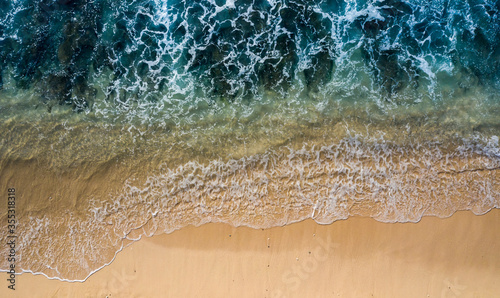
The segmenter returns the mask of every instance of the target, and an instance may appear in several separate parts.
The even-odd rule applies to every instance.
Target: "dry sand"
[[[500,293],[500,210],[494,210],[485,215],[477,217],[470,212],[459,212],[447,219],[425,217],[419,223],[389,224],[377,222],[369,218],[353,218],[328,225],[319,225],[310,220],[288,226],[262,230],[256,230],[244,227],[235,228],[224,224],[209,224],[199,227],[188,227],[171,234],[142,239],[120,252],[113,263],[93,275],[84,283],[68,283],[26,273],[17,277],[16,291],[9,291],[4,277],[0,291],[0,297],[232,297],[491,297],[498,297]]]

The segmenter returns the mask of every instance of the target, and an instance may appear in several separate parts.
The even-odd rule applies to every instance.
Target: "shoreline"
[[[312,294],[346,297],[357,295],[380,297],[394,297],[411,294],[420,297],[457,297],[465,293],[485,295],[500,291],[493,282],[500,272],[500,255],[493,253],[500,248],[500,238],[487,231],[500,224],[500,210],[494,209],[483,215],[474,215],[470,212],[460,211],[448,218],[424,217],[417,223],[382,223],[370,218],[355,217],[325,225],[320,225],[309,219],[298,223],[269,229],[235,228],[226,224],[212,223],[196,227],[190,226],[168,234],[146,237],[127,247],[117,254],[113,262],[93,274],[84,282],[66,282],[26,273],[17,276],[19,288],[13,297],[20,297],[37,289],[38,297],[49,297],[55,294],[79,297],[119,297],[125,294],[130,297],[158,296],[166,291],[168,297],[193,297],[202,293],[207,297],[227,296],[260,297],[300,297],[307,293]],[[0,293],[5,293],[7,286],[0,288]]]
[[[124,245],[116,251],[112,259],[100,267],[94,270],[82,279],[77,279],[73,280],[56,276],[49,276],[42,272],[34,272],[30,270],[23,270],[15,275],[30,274],[36,276],[40,275],[43,276],[49,280],[56,280],[61,282],[74,283],[84,283],[95,274],[106,267],[110,266],[114,261],[120,252],[137,242],[145,239],[149,239],[155,237],[160,237],[174,233],[187,228],[199,228],[206,225],[213,225],[211,224],[228,226],[234,229],[241,229],[239,228],[258,230],[264,230],[280,228],[305,222],[312,221],[312,224],[316,224],[322,226],[334,225],[337,222],[350,220],[348,219],[338,219],[331,223],[323,223],[317,222],[312,218],[307,218],[290,223],[280,226],[275,226],[267,228],[260,228],[247,225],[235,226],[231,224],[223,222],[213,222],[203,223],[199,225],[190,225],[179,228],[169,233],[164,232],[150,236],[142,234],[138,239],[134,240],[127,238],[123,239]],[[482,216],[497,209],[496,207],[477,215],[473,210],[461,210],[455,211],[452,215],[445,217],[441,217],[437,215],[424,215],[417,221],[413,222],[409,221],[405,222],[388,222],[380,221],[375,218],[369,218],[374,220],[378,223],[387,224],[417,224],[424,218],[430,217],[442,220],[447,219],[458,213],[468,212],[472,213],[472,216]],[[353,216],[350,218],[368,218],[370,217],[357,216]],[[9,271],[0,269],[0,273],[3,272],[5,273]],[[132,233],[136,230],[129,232]]]
[[[133,173],[133,169],[111,160],[101,165],[69,168],[65,173],[39,166],[35,159],[18,163],[4,159],[0,184],[6,189],[13,186],[17,188],[19,222],[17,232],[23,239],[19,246],[19,259],[17,267],[69,280],[81,280],[114,258],[123,245],[145,235],[168,233],[190,225],[198,226],[210,222],[221,222],[237,226],[250,226],[261,228],[286,225],[309,218],[319,223],[326,224],[355,216],[364,216],[385,222],[418,222],[424,214],[447,217],[457,210],[470,210],[479,215],[497,206],[499,181],[498,161],[491,151],[497,147],[485,147],[482,154],[471,148],[461,149],[449,156],[438,147],[425,149],[415,152],[399,152],[386,144],[367,144],[354,140],[347,140],[335,146],[324,147],[316,151],[291,151],[289,155],[275,153],[244,158],[226,163],[215,161],[205,165],[191,161],[175,169],[166,168],[148,176],[146,168],[131,185],[124,173]],[[105,177],[109,183],[101,183]]]

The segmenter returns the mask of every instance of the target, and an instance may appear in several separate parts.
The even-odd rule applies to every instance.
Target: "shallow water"
[[[498,1],[328,1],[103,1],[81,4],[65,1],[7,1],[1,6],[0,41],[1,88],[0,93],[0,150],[3,188],[15,187],[18,193],[18,266],[24,270],[68,280],[81,280],[110,261],[121,247],[143,236],[169,232],[191,224],[222,222],[259,228],[283,225],[309,218],[323,224],[354,216],[368,216],[384,222],[415,222],[425,215],[446,217],[461,209],[481,214],[500,205],[500,150],[498,135],[500,127],[500,26]],[[7,238],[6,227],[0,231],[1,239]],[[9,264],[3,259],[0,265],[4,270]],[[6,221],[6,212],[2,212],[2,226]]]

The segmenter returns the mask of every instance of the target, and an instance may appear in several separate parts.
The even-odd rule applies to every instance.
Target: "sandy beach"
[[[84,283],[69,283],[27,273],[17,276],[16,291],[8,290],[5,278],[0,291],[1,297],[493,297],[500,292],[500,285],[497,281],[500,274],[500,237],[497,229],[500,225],[500,210],[495,209],[479,217],[469,212],[459,212],[449,218],[424,217],[419,223],[390,224],[377,222],[370,218],[353,218],[328,225],[320,225],[310,220],[283,227],[260,230],[243,227],[235,228],[225,224],[209,224],[198,227],[188,227],[170,234],[145,238],[131,245],[118,254],[114,262],[91,276]]]

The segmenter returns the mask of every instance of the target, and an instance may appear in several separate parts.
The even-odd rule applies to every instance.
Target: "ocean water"
[[[426,215],[446,217],[459,210],[470,210],[478,215],[500,206],[500,1],[405,1],[269,0],[239,1],[105,0],[83,1],[59,0],[0,0],[0,179],[5,199],[1,209],[0,239],[7,241],[7,188],[15,187],[18,244],[16,265],[20,270],[72,281],[82,280],[112,261],[119,250],[142,237],[171,232],[189,225],[218,222],[262,228],[284,225],[310,218],[323,225],[352,216],[371,217],[382,222],[416,222]],[[0,269],[6,270],[10,264],[2,257]],[[0,247],[0,252],[7,255],[7,246]]]

